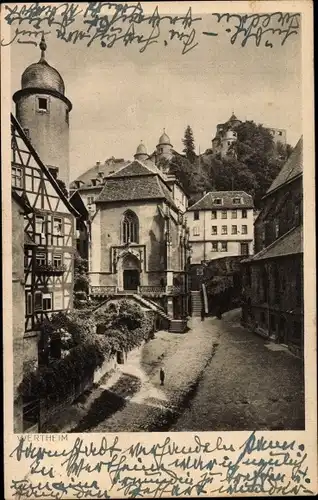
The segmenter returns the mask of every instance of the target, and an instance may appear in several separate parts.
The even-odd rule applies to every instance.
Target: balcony
[[[46,263],[48,264],[37,264],[35,267],[35,273],[39,275],[54,276],[59,276],[63,275],[66,270],[66,266],[65,265],[61,265],[55,266],[50,263]]]

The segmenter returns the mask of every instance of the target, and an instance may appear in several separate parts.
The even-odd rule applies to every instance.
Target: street
[[[163,331],[157,332],[155,338],[141,348],[131,352],[124,365],[120,365],[114,373],[105,375],[99,385],[94,387],[62,412],[55,422],[55,431],[64,432],[212,431],[269,430],[295,430],[304,428],[304,398],[302,362],[281,345],[270,342],[240,326],[240,310],[225,313],[222,319],[207,318],[202,323],[199,318],[191,318],[192,328],[186,335],[173,334]],[[167,374],[164,386],[160,385],[159,368],[163,366]]]
[[[279,345],[271,343],[260,337],[248,331],[239,324],[240,315],[237,310],[224,314],[224,319],[220,320],[207,318],[205,322],[212,329],[217,329],[219,338],[219,344],[212,360],[206,368],[196,393],[189,406],[170,431],[229,431],[250,429],[261,430],[273,430],[304,429],[304,388],[302,362]]]

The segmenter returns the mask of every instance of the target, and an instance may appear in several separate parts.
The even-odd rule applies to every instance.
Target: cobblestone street
[[[213,334],[217,331],[219,345],[198,386],[196,394],[189,406],[178,420],[172,427],[170,431],[225,431],[250,429],[261,430],[273,430],[304,429],[304,388],[302,362],[291,354],[283,346],[271,343],[240,326],[240,311],[230,311],[220,320],[207,318],[205,323],[209,325]]]

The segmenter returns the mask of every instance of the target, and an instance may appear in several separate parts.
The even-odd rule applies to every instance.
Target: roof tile
[[[303,138],[301,137],[292,153],[286,162],[277,176],[272,183],[266,194],[266,196],[286,183],[291,181],[294,178],[302,174],[303,170]]]
[[[243,191],[217,191],[213,192],[210,192],[205,195],[197,202],[188,209],[189,211],[200,210],[227,209],[254,208],[253,197],[249,195]],[[223,201],[222,205],[215,204],[213,200],[220,197]],[[233,201],[234,198],[242,198],[242,203],[238,204],[234,204]]]

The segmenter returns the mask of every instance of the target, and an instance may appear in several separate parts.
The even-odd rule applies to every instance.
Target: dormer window
[[[232,200],[234,205],[238,205],[241,204],[241,198],[233,198],[233,200]]]
[[[92,186],[96,186],[96,184],[97,180],[95,179],[91,179],[91,182]]]
[[[214,204],[217,205],[222,205],[222,199],[220,198],[215,198],[213,201]]]

